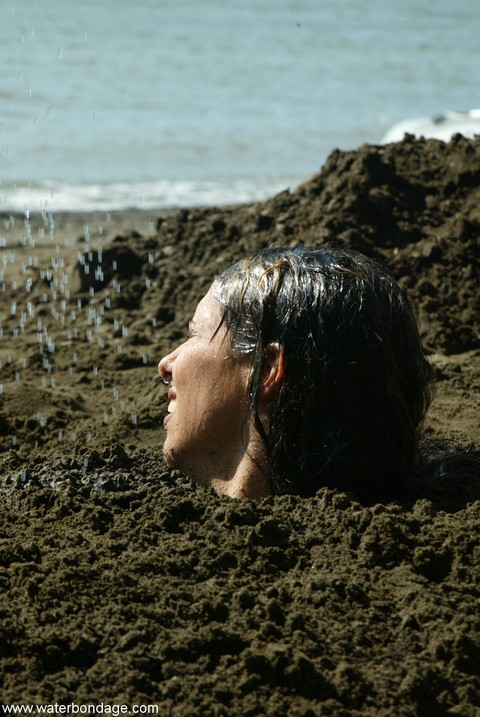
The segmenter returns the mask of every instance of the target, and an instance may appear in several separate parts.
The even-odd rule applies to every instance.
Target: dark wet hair
[[[256,426],[265,444],[269,460],[273,492],[312,495],[323,485],[353,491],[360,497],[371,499],[400,494],[414,472],[418,457],[421,425],[431,399],[432,368],[425,356],[414,313],[407,296],[383,265],[361,254],[331,244],[319,249],[305,247],[265,249],[236,264],[221,274],[214,283],[214,296],[224,307],[223,320],[231,331],[232,353],[252,355],[252,369],[249,386],[249,399]],[[285,363],[284,379],[268,425],[262,423],[259,413],[259,396],[266,369],[267,349],[271,343],[281,346]]]

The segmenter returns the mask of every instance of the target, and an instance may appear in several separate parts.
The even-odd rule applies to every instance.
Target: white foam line
[[[86,185],[64,184],[49,180],[38,185],[9,187],[0,186],[0,202],[5,210],[22,212],[27,211],[82,211],[160,208],[161,209],[232,204],[238,204],[264,200],[288,188],[293,188],[303,179],[271,178],[260,178],[253,180],[238,180],[229,184],[208,181],[196,182],[190,181],[143,183],[130,184],[126,183],[115,183],[103,185]]]

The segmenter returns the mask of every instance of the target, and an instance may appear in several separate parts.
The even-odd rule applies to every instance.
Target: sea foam
[[[208,181],[161,181],[149,183],[71,184],[49,180],[36,184],[6,186],[0,187],[0,202],[5,210],[18,212],[33,211],[80,211],[142,209],[172,209],[185,207],[239,204],[263,200],[283,190],[295,187],[302,178],[260,178],[249,180],[237,180],[227,183]]]

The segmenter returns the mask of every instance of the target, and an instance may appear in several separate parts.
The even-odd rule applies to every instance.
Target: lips
[[[167,409],[168,413],[164,419],[163,424],[165,428],[171,417],[171,414],[175,412],[177,402],[176,397],[176,391],[171,386],[167,394],[167,398],[169,399],[169,403]]]
[[[169,392],[168,390],[167,396],[169,400],[169,404],[167,409],[169,413],[175,412],[174,411],[176,407],[176,392],[174,388],[170,386]]]

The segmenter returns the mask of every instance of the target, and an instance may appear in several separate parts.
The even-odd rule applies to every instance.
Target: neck
[[[206,488],[212,488],[219,494],[239,499],[243,498],[258,501],[272,495],[269,466],[264,443],[257,431],[253,428],[251,423],[246,422],[241,433],[235,441],[229,444],[221,443],[220,439],[211,441],[207,449],[203,447],[195,454],[190,453],[186,461],[180,456],[175,456],[171,463],[196,482]]]
[[[272,495],[268,464],[263,443],[258,435],[244,435],[245,443],[239,442],[235,448],[219,450],[207,456],[202,455],[201,460],[187,470],[183,467],[185,473],[204,486],[213,488],[218,494],[236,498],[244,498],[259,501],[266,497]]]
[[[238,468],[234,475],[228,479],[222,478],[214,478],[210,484],[219,495],[223,495],[238,499],[247,499],[259,501],[271,495],[272,492],[268,473],[260,463],[257,463],[249,457],[245,465],[239,464]]]

